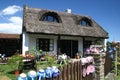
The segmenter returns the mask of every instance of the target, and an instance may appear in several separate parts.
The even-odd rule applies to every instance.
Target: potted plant
[[[12,56],[11,57],[8,61],[8,64],[12,66],[15,71],[15,75],[18,75],[19,73],[19,71],[21,71],[23,67],[23,63],[24,65],[22,56],[18,55],[20,54],[16,54]],[[16,72],[17,72],[17,73],[16,74]]]

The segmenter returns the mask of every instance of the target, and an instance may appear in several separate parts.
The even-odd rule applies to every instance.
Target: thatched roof
[[[79,15],[65,12],[61,12],[49,10],[38,9],[36,8],[32,8],[25,6],[24,9],[23,26],[23,30],[24,30],[29,33],[49,34],[60,35],[65,35],[76,36],[80,36],[95,37],[108,38],[108,33],[98,24],[92,19],[88,16]],[[56,14],[60,21],[60,23],[54,22],[41,21],[40,18],[46,13],[52,13]],[[91,26],[83,26],[79,24],[78,24],[81,19],[82,19],[84,18],[88,19],[91,23]]]

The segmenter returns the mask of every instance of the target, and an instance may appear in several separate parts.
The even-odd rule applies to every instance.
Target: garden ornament
[[[45,76],[45,71],[42,69],[40,69],[37,74],[37,76],[40,78],[37,80],[44,80]]]
[[[52,75],[53,77],[57,77],[58,76],[60,72],[58,68],[55,66],[53,66],[52,69]]]
[[[46,78],[52,78],[52,68],[51,67],[47,67],[45,71],[46,75]]]
[[[21,73],[18,77],[17,80],[27,80],[27,77],[25,73]]]
[[[37,75],[35,71],[32,70],[28,72],[28,80],[36,80]]]

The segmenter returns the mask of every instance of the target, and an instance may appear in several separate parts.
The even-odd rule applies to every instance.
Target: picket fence
[[[84,64],[86,65],[82,66],[81,61],[77,61],[73,63],[67,63],[69,64],[62,66],[64,67],[59,67],[60,71],[61,71],[58,77],[50,79],[44,79],[47,80],[94,80],[94,74],[90,74],[85,77],[82,76],[82,68],[85,67],[86,67],[90,64],[91,64],[93,63]]]

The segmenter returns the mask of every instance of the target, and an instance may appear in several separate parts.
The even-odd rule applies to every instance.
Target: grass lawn
[[[10,78],[12,80],[16,80],[17,76],[14,75],[14,67],[13,69],[14,65],[12,66],[11,66],[7,64],[0,64],[0,78],[4,76]],[[37,70],[42,69],[40,68],[44,69],[49,66],[48,65],[48,64],[45,63],[47,62],[37,62]],[[26,69],[28,70],[23,70],[24,73],[26,73],[32,69]],[[51,66],[59,66],[59,64],[54,64]],[[4,78],[3,80],[5,80]],[[8,80],[7,78],[6,80]]]
[[[115,80],[120,80],[120,76],[117,76]]]
[[[14,74],[14,70],[12,66],[5,64],[3,65],[2,63],[0,66],[0,77],[4,76],[10,78],[12,80],[16,80],[17,75],[16,77]]]

